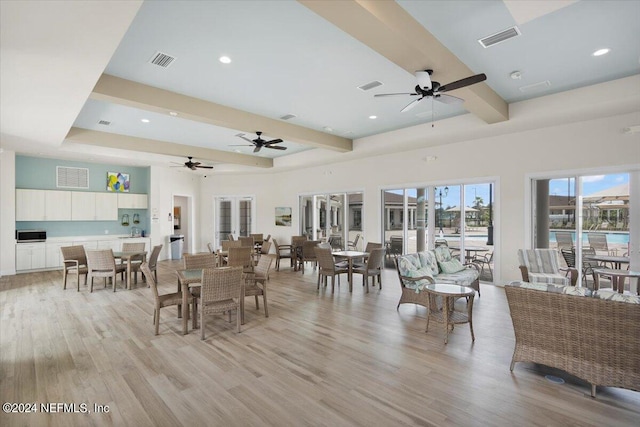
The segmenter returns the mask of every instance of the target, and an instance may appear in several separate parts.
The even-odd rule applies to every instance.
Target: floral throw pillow
[[[443,273],[449,274],[458,272],[464,270],[465,268],[459,260],[455,258],[452,258],[448,261],[438,262],[440,269]]]
[[[444,262],[448,261],[452,259],[450,249],[446,246],[440,246],[435,248],[434,252],[435,252],[436,259],[438,263]]]

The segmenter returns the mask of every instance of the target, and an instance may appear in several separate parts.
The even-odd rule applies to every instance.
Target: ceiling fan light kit
[[[443,85],[436,81],[430,80],[434,70],[426,70],[420,70],[415,72],[416,80],[418,84],[414,87],[415,92],[411,93],[399,93],[377,94],[373,97],[380,97],[402,95],[417,96],[418,98],[413,100],[400,111],[405,112],[410,110],[416,106],[419,102],[426,98],[430,98],[443,103],[453,105],[458,105],[464,103],[463,99],[453,96],[444,93],[485,81],[487,77],[484,73],[471,76]]]
[[[188,161],[183,164],[183,166],[188,168],[192,170],[203,169],[213,169],[213,166],[204,165],[203,166],[201,162],[193,162],[193,158],[192,156],[188,156]]]

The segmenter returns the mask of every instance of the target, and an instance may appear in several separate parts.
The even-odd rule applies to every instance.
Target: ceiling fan
[[[425,98],[431,98],[437,101],[452,105],[463,104],[464,100],[454,96],[443,94],[446,92],[472,85],[486,80],[486,74],[479,74],[475,75],[443,85],[438,82],[430,80],[433,70],[420,70],[415,72],[415,76],[418,84],[416,85],[413,93],[399,93],[377,94],[373,97],[381,97],[403,95],[415,96],[419,97],[404,107],[401,112],[407,111],[415,107],[421,101]]]
[[[183,164],[172,162],[178,165],[186,167],[192,170],[197,170],[198,168],[203,169],[213,169],[213,166],[203,165],[199,162],[194,162],[192,161],[193,157],[189,156],[188,161]]]
[[[266,148],[281,150],[286,150],[287,147],[278,146],[274,145],[284,141],[281,139],[275,139],[268,141],[261,138],[262,131],[256,131],[257,138],[252,140],[246,138],[242,133],[235,135],[252,144],[251,146],[255,147],[253,151],[255,153],[259,152],[263,147]],[[233,146],[248,146],[246,145],[230,145]]]

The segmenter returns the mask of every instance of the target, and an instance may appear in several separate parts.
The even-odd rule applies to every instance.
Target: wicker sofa
[[[428,307],[428,298],[426,292],[419,292],[426,284],[435,283],[445,283],[471,287],[480,295],[479,278],[479,266],[473,263],[463,264],[460,271],[449,273],[443,271],[441,267],[452,260],[448,247],[439,247],[434,250],[430,250],[417,253],[403,255],[396,257],[395,262],[402,293],[398,306],[404,303],[413,303]]]
[[[596,386],[610,386],[640,391],[640,335],[637,328],[640,323],[640,297],[620,294],[610,291],[599,291],[592,294],[589,289],[581,287],[535,284],[518,281],[505,286],[505,290],[515,333],[516,344],[510,368],[512,372],[516,362],[534,362],[563,370],[591,384],[591,396],[595,398]]]

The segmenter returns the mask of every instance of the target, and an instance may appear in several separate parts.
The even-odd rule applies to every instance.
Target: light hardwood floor
[[[296,426],[493,425],[497,426],[638,425],[640,418],[640,393],[614,388],[599,388],[596,400],[589,397],[589,385],[561,372],[534,364],[518,363],[513,374],[508,370],[515,341],[503,289],[483,284],[481,297],[474,300],[475,345],[471,341],[468,325],[457,325],[445,346],[442,325],[431,322],[429,333],[425,333],[426,311],[421,307],[405,304],[395,311],[400,292],[395,270],[385,270],[382,289],[364,293],[357,275],[353,294],[349,294],[345,276],[333,296],[329,288],[316,292],[316,273],[308,267],[304,275],[289,270],[285,261],[280,272],[272,272],[268,287],[270,318],[255,309],[253,298],[246,299],[246,323],[239,335],[225,317],[212,316],[207,325],[207,341],[200,341],[199,331],[183,336],[175,308],[163,308],[159,335],[155,337],[152,322],[153,304],[150,290],[140,281],[130,292],[119,287],[116,293],[98,283],[92,295],[83,286],[78,294],[73,283],[63,291],[60,271],[0,277],[0,392],[2,402],[45,402],[80,403],[108,405],[110,413],[70,414],[0,414],[0,425],[234,426],[257,425]],[[161,292],[175,292],[175,268],[182,264],[176,260],[159,262]],[[567,383],[559,386],[545,379],[546,373],[564,377]]]

